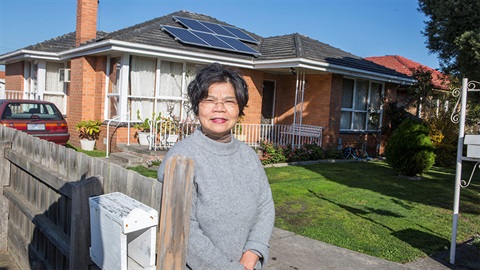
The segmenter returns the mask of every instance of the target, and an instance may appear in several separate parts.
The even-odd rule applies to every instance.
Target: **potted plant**
[[[150,123],[150,119],[148,118],[143,119],[140,115],[140,110],[138,110],[137,113],[137,118],[142,122],[134,124],[133,127],[137,130],[134,137],[138,139],[138,143],[141,145],[149,145],[150,133],[151,128]],[[157,120],[159,120],[155,118],[155,113],[152,113],[152,117],[153,121]]]
[[[76,127],[77,131],[80,131],[79,136],[82,150],[92,151],[94,149],[96,140],[99,138],[100,130],[101,132],[100,127],[102,123],[101,121],[91,120],[86,120],[80,122],[76,124]]]

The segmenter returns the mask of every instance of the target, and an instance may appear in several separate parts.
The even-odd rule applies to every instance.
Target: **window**
[[[47,101],[53,102],[62,112],[62,113],[66,113],[66,106],[65,83],[60,81],[60,77],[59,70],[66,67],[64,63],[46,62],[46,72],[45,87],[45,91],[43,94],[43,99]]]
[[[366,80],[356,79],[349,79],[347,78],[343,80],[342,99],[342,104],[340,124],[340,130],[345,131],[362,130],[360,131],[371,130],[377,130],[379,126],[381,114],[381,101],[383,90],[383,84]]]

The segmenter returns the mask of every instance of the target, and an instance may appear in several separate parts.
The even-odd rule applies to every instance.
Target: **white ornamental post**
[[[477,144],[477,136],[471,137],[467,142],[465,139],[465,120],[466,116],[467,94],[469,92],[475,92],[480,91],[480,89],[476,89],[476,85],[480,85],[480,82],[472,81],[468,82],[467,78],[462,79],[462,89],[454,89],[452,93],[454,97],[461,97],[460,111],[458,116],[458,107],[460,100],[458,100],[451,116],[452,122],[459,123],[459,129],[457,151],[457,153],[455,183],[454,200],[453,212],[452,233],[450,253],[450,263],[455,264],[456,243],[456,239],[460,198],[460,189],[468,186],[469,185],[476,168],[480,163],[480,158],[475,157],[478,153],[471,156],[467,153],[467,157],[463,156],[463,145],[468,143]],[[471,161],[476,162],[468,182],[462,179],[462,161]],[[475,150],[479,150],[478,146],[472,146],[467,146]]]

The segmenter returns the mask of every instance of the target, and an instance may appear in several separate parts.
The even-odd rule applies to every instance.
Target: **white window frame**
[[[354,84],[353,94],[352,99],[352,108],[346,108],[342,107],[340,115],[340,122],[342,118],[341,117],[342,113],[347,112],[351,114],[350,121],[350,128],[346,129],[344,128],[340,128],[340,132],[353,132],[357,131],[366,132],[374,132],[378,131],[381,127],[383,116],[383,105],[381,100],[384,95],[385,87],[385,83],[378,81],[371,80],[359,78],[349,77],[344,77],[343,80],[353,80]],[[355,108],[355,98],[357,94],[357,84],[358,80],[367,81],[368,83],[367,96],[366,105],[366,109],[359,109]],[[378,111],[372,111],[369,109],[371,105],[372,101],[372,83],[379,84],[382,86],[380,96],[378,101],[380,105]],[[355,113],[360,113],[365,114],[365,123],[363,123],[364,129],[354,129],[355,117]],[[369,125],[368,123],[372,113],[379,113],[379,124],[378,128],[373,130],[369,129]],[[343,102],[341,102],[341,103],[343,107]],[[343,100],[343,93],[342,98]],[[343,86],[342,89],[343,92]]]

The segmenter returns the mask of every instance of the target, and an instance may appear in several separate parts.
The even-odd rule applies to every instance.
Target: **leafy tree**
[[[421,112],[420,108],[424,108],[426,109],[430,108],[434,106],[430,101],[430,97],[432,93],[434,88],[432,82],[432,72],[422,67],[417,67],[419,68],[412,69],[412,77],[416,79],[418,82],[411,86],[409,90],[410,97],[415,100],[414,105],[416,109],[416,117],[420,117],[420,112]]]
[[[422,32],[427,39],[427,48],[432,52],[438,54],[442,70],[446,73],[459,77],[466,77],[473,80],[480,80],[480,11],[480,0],[419,0],[419,5],[418,10],[423,13],[428,17],[424,31]]]

